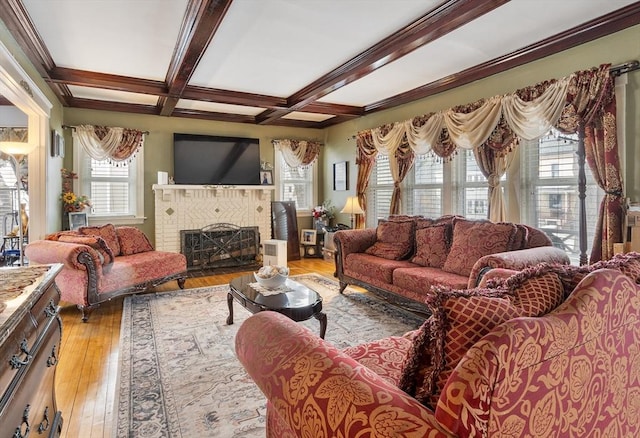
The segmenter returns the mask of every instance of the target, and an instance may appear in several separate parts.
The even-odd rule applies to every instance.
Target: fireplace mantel
[[[206,185],[178,185],[174,184],[162,185],[154,184],[152,188],[154,192],[155,206],[155,246],[157,250],[180,252],[180,231],[198,229],[217,223],[230,223],[241,227],[258,226],[260,231],[260,241],[271,239],[271,202],[275,186],[271,185],[238,186]]]

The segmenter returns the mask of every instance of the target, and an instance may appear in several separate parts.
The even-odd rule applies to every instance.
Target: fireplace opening
[[[207,226],[201,229],[180,231],[181,243],[181,252],[186,257],[188,270],[200,270],[224,267],[234,267],[255,264],[259,251],[260,238],[259,227],[255,226],[249,227],[241,227],[227,223],[220,223]]]

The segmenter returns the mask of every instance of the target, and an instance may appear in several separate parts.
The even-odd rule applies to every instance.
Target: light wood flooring
[[[61,301],[63,328],[62,347],[56,377],[56,392],[58,407],[61,411],[64,419],[62,436],[68,438],[111,438],[113,425],[112,420],[116,390],[119,353],[119,343],[123,298],[118,298],[102,305],[91,314],[88,323],[81,323],[80,312],[73,306]],[[289,262],[290,275],[295,275],[314,272],[333,278],[334,264],[317,258]],[[228,284],[231,279],[242,273],[231,273],[187,279],[185,288],[193,288],[223,284]],[[155,291],[168,291],[177,289],[176,281],[172,281],[155,289]]]

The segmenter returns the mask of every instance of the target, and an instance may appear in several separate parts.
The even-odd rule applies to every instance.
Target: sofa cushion
[[[114,257],[113,252],[104,239],[98,236],[88,235],[89,236],[74,234],[59,234],[56,240],[62,242],[86,245],[95,250],[98,254],[105,273],[109,271],[114,261]]]
[[[391,220],[393,221],[380,220],[376,230],[376,242],[364,251],[368,254],[391,260],[399,260],[406,259],[413,252],[414,240],[415,220]]]
[[[98,236],[104,239],[107,244],[112,251],[114,256],[120,256],[120,245],[117,236],[114,224],[106,224],[102,226],[90,226],[80,227],[78,230],[79,233],[85,235],[91,235]]]
[[[384,283],[389,284],[393,283],[393,272],[399,268],[414,267],[418,266],[406,260],[390,260],[381,258],[373,255],[361,253],[353,253],[347,255],[346,260],[345,274],[357,277],[363,276],[365,277],[379,280]]]
[[[468,280],[467,277],[444,271],[439,268],[415,266],[413,267],[399,267],[394,270],[392,276],[393,285],[401,288],[407,290],[423,291],[423,297],[429,294],[431,286],[443,286],[455,289],[465,289]],[[424,302],[423,298],[420,302]]]
[[[415,233],[415,241],[416,247],[415,254],[411,261],[422,266],[435,267],[442,268],[446,260],[450,243],[448,234],[447,225],[443,224],[434,225],[417,229]]]
[[[459,218],[455,218],[453,222],[453,234],[451,248],[443,266],[443,270],[469,276],[476,261],[484,256],[496,253],[508,251],[512,248],[513,242],[517,229],[514,223],[495,223],[487,221],[476,221]]]
[[[155,250],[145,234],[136,227],[126,226],[122,226],[120,227],[116,227],[116,232],[120,248],[120,255],[129,255]]]
[[[451,373],[468,349],[486,334],[505,321],[520,316],[534,317],[543,315],[553,310],[564,300],[565,292],[562,282],[550,265],[542,264],[536,269],[532,268],[517,274],[507,280],[498,288],[458,290],[435,288],[434,293],[426,301],[434,314],[422,326],[403,370],[400,387],[433,409]]]

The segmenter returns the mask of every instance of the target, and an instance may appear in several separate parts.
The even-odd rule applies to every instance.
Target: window
[[[473,151],[469,150],[461,150],[458,155],[454,158],[454,165],[456,168],[458,176],[455,183],[460,188],[454,192],[457,193],[456,212],[468,218],[481,219],[487,219],[489,210],[488,187],[487,181],[476,162]]]
[[[144,160],[142,148],[127,164],[113,164],[107,161],[97,161],[93,159],[80,147],[74,145],[74,153],[75,167],[78,171],[78,193],[87,195],[91,201],[90,222],[93,224],[102,223],[127,224],[142,223],[144,215],[143,208],[144,204],[143,185],[144,178],[143,165]]]
[[[428,217],[436,218],[442,216],[443,206],[443,193],[444,167],[442,162],[430,156],[425,156],[416,158],[413,171],[406,177],[405,181],[408,181],[410,189],[407,204],[407,210],[412,214],[419,214]]]
[[[388,156],[381,154],[377,154],[376,163],[371,174],[367,194],[367,206],[366,223],[367,227],[375,227],[380,219],[387,218],[389,214],[394,185]]]
[[[297,213],[311,214],[313,207],[320,204],[317,199],[316,185],[317,175],[317,163],[315,162],[308,166],[295,168],[292,168],[287,165],[282,154],[276,150],[276,164],[275,168],[276,182],[278,189],[277,199],[281,201],[295,201]]]
[[[523,193],[527,200],[522,206],[523,222],[542,229],[549,235],[554,245],[564,250],[569,256],[574,264],[578,264],[580,256],[579,227],[578,166],[577,150],[578,146],[577,135],[564,136],[555,131],[549,135],[533,141],[525,142],[521,145],[521,166],[523,170]],[[587,166],[585,170],[587,185],[586,196],[588,248],[593,243],[595,223],[602,195],[602,190],[597,186]]]

